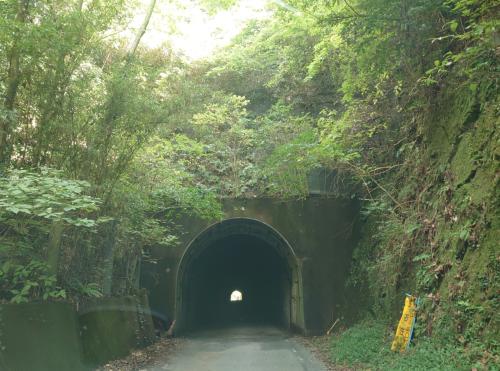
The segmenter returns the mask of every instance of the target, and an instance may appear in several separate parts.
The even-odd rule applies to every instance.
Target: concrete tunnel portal
[[[214,224],[206,229],[191,241],[182,257],[177,274],[176,295],[176,332],[188,332],[206,328],[237,325],[272,325],[284,328],[303,331],[302,281],[297,258],[291,246],[280,233],[267,224],[254,219],[242,218],[233,218]]]

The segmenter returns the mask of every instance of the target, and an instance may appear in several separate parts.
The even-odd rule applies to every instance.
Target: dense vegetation
[[[387,324],[371,320],[366,320],[356,324],[340,334],[335,334],[329,343],[325,344],[323,340],[313,339],[317,346],[326,350],[335,365],[348,365],[357,369],[396,370],[469,370],[482,367],[480,362],[474,363],[458,350],[455,344],[447,342],[442,342],[438,339],[426,337],[418,339],[418,346],[413,347],[404,353],[395,353],[390,350],[391,343],[395,333],[388,330]]]
[[[129,294],[137,288],[138,265],[152,246],[173,245],[179,232],[175,217],[186,211],[209,219],[220,216],[220,197],[270,196],[287,198],[307,196],[307,175],[316,168],[335,172],[334,195],[362,199],[361,241],[355,251],[345,306],[362,308],[350,321],[368,314],[379,319],[397,316],[405,289],[424,298],[418,335],[444,339],[467,350],[467,357],[484,365],[499,363],[498,288],[500,271],[498,202],[499,158],[499,0],[290,0],[274,6],[271,18],[250,22],[232,44],[210,59],[188,64],[167,45],[154,50],[128,43],[110,31],[124,26],[131,13],[126,1],[50,1],[11,0],[0,2],[0,160],[2,176],[0,187],[0,295],[3,300],[18,302],[66,297],[75,302],[89,296]],[[232,5],[233,1],[204,1],[209,10]]]

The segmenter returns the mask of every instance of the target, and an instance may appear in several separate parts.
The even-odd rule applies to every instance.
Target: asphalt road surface
[[[315,358],[313,354],[287,333],[273,327],[240,327],[236,328],[214,330],[196,333],[186,338],[181,347],[164,365],[150,370],[159,371],[163,370],[172,371],[327,371],[321,362]]]

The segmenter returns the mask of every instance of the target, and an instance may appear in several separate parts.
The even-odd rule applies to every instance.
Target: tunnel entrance
[[[267,224],[251,219],[238,218],[224,221],[211,226],[194,239],[188,247],[180,263],[177,278],[176,309],[177,331],[192,331],[205,328],[238,325],[271,325],[287,328],[303,329],[300,273],[295,255],[291,247],[281,235]]]

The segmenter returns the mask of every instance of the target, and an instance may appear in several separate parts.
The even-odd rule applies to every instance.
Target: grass
[[[393,334],[384,323],[372,321],[364,321],[331,338],[330,357],[335,364],[357,369],[384,370],[460,370],[482,369],[477,365],[471,364],[460,348],[451,344],[440,344],[436,341],[429,338],[422,338],[414,343],[406,353],[394,353],[390,349]]]

